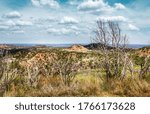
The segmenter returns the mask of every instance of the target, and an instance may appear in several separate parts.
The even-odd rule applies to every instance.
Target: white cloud
[[[12,33],[16,33],[21,31],[21,28],[25,26],[29,26],[33,24],[32,23],[28,21],[18,20],[13,20],[15,19],[11,20],[3,20],[2,24],[1,22],[0,25],[0,31],[3,31],[8,32],[8,31]]]
[[[17,33],[18,34],[24,34],[26,32],[22,30],[17,30],[12,32],[15,34]]]
[[[29,21],[28,21],[19,20],[15,22],[16,26],[29,26],[33,25],[33,23]]]
[[[60,22],[62,24],[76,24],[80,22],[76,19],[75,18],[66,16],[67,17],[63,17]]]
[[[107,2],[104,1],[106,0],[84,0],[83,2],[78,5],[77,9],[80,11],[85,11],[90,13],[97,14],[95,15],[102,13],[111,13],[117,10],[123,10],[127,8],[122,4],[120,3],[115,3],[114,6],[110,6]]]
[[[9,27],[8,26],[0,25],[0,31],[4,31],[9,29]]]
[[[58,2],[54,0],[31,0],[32,4],[37,7],[43,6],[47,6],[51,8],[55,8],[53,9],[58,8],[60,7]]]
[[[33,23],[29,21],[24,20],[20,20],[16,19],[18,20],[14,19],[16,20],[12,19],[13,20],[9,19],[11,20],[4,20],[1,22],[0,23],[0,33],[1,31],[9,33],[15,33],[13,34],[17,33],[21,34],[19,33],[24,33],[21,29],[27,26],[29,26],[33,25]]]
[[[139,31],[140,29],[134,25],[133,24],[129,24],[129,26],[128,24],[129,30],[135,31]]]
[[[54,17],[49,17],[44,20],[52,22],[54,21],[56,21],[58,20]]]
[[[122,10],[126,9],[126,8],[123,4],[119,3],[115,3],[115,9]]]
[[[72,33],[74,31],[69,30],[71,29],[62,28],[60,29],[50,28],[46,31],[49,33],[59,35],[64,34],[64,35]]]
[[[72,25],[70,28],[73,30],[78,30],[80,29],[76,26]]]
[[[16,24],[13,20],[9,20],[5,22],[4,25],[9,26],[15,26]]]
[[[31,0],[32,4],[35,6],[39,7],[41,4],[40,5],[40,0]]]
[[[92,13],[107,12],[112,12],[114,9],[105,2],[103,1],[105,0],[87,0],[89,1],[85,1],[78,5],[77,9],[80,11],[87,11]]]
[[[123,22],[127,22],[129,20],[123,16],[112,16],[104,17],[106,16],[101,16],[97,18],[97,20],[101,20],[106,22],[107,21],[112,21]]]
[[[51,22],[51,24],[55,22],[60,22],[54,17],[50,17],[46,16],[48,17],[44,16],[46,17],[43,16],[42,18],[32,18],[32,21],[35,25],[40,26],[44,26],[46,24],[50,24]]]
[[[33,23],[29,21],[19,20],[9,20],[5,22],[4,25],[7,26],[11,27],[12,26],[29,26],[33,25]]]
[[[69,1],[67,2],[71,5],[78,5],[79,3],[79,1],[78,0],[72,0],[74,1]]]
[[[47,32],[54,35],[74,35],[72,34],[77,35],[81,32],[79,32],[77,31],[72,29],[66,28],[68,29],[64,28],[57,29],[55,28],[50,28],[46,30],[48,31]]]
[[[46,31],[49,33],[59,34],[60,32],[60,30],[52,28],[50,28]]]
[[[99,9],[100,7],[104,7],[108,5],[106,4],[105,4],[103,0],[97,0],[95,1],[91,0],[87,0],[89,1],[85,1],[82,3],[77,7],[79,11],[80,10],[84,10],[82,11],[91,10]]]
[[[4,17],[11,18],[20,18],[21,16],[22,15],[18,12],[16,11],[12,11],[14,12],[11,12],[7,14],[4,15]]]

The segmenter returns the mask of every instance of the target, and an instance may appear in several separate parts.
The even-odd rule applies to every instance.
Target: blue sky
[[[105,20],[118,21],[124,33],[127,34],[130,43],[135,44],[150,44],[150,14],[149,16],[150,10],[150,0],[0,0],[0,43],[37,43],[42,44],[46,43],[49,44],[56,43],[54,44],[71,43],[90,43],[92,38],[94,38],[93,32],[96,27],[96,20],[99,19]]]

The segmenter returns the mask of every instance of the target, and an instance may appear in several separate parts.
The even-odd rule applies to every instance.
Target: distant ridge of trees
[[[146,46],[141,48],[139,49],[150,49],[150,46]]]
[[[92,44],[85,45],[83,46],[89,49],[97,49],[101,48],[104,44],[96,43],[90,43]],[[109,46],[107,46],[107,49],[113,49],[113,47]]]
[[[102,46],[103,48],[104,44],[96,43],[90,43],[92,44],[84,45],[84,47],[90,50],[97,50],[101,49]],[[109,50],[115,49],[115,47],[107,45],[108,46],[104,46]],[[126,46],[125,50],[128,51],[133,51],[135,49],[131,48],[127,48]]]

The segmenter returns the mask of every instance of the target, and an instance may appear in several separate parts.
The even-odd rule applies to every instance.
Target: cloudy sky
[[[90,43],[92,38],[94,37],[93,32],[96,26],[96,20],[98,19],[115,21],[119,22],[122,29],[124,33],[128,36],[130,43],[135,44],[150,44],[150,0],[0,0],[0,43],[28,43],[51,44],[56,43],[54,44],[81,43]]]

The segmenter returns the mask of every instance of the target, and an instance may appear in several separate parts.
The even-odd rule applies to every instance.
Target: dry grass
[[[144,80],[134,79],[129,78],[123,81],[119,80],[113,80],[109,86],[108,85],[108,89],[109,93],[110,93],[117,96],[121,96],[136,97],[143,97],[150,96],[150,84],[146,81]]]
[[[84,76],[78,75],[74,81],[72,82],[70,86],[68,86],[64,85],[64,84],[59,77],[42,77],[39,82],[37,86],[38,87],[30,87],[26,85],[20,85],[22,84],[15,85],[13,82],[10,86],[9,91],[4,92],[4,96],[21,96],[46,97],[53,97],[53,96],[57,97],[61,96],[65,97],[76,96],[80,97],[97,96],[103,96],[107,97],[111,96],[116,96],[126,97],[124,96],[133,97],[143,97],[150,96],[150,83],[144,80],[133,79],[129,78],[123,81],[115,79],[110,81],[109,83],[97,76],[89,76],[91,75]]]

